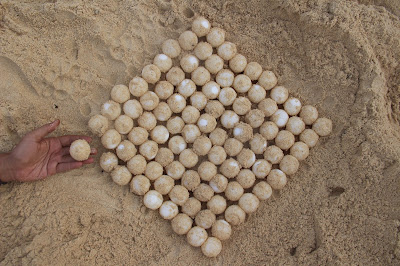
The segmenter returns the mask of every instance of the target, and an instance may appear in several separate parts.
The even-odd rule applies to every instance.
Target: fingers
[[[59,173],[68,171],[79,168],[83,165],[83,162],[82,162],[74,161],[76,162],[59,163],[56,167],[56,173]]]
[[[58,137],[58,139],[61,143],[63,147],[70,146],[72,142],[79,139],[83,139],[90,143],[92,140],[92,138],[87,136],[79,135],[64,135],[66,136],[62,136]]]
[[[59,121],[58,119],[50,123],[38,128],[27,134],[27,137],[32,138],[37,142],[41,140],[46,136],[55,130],[57,130],[56,129],[60,123],[60,119]]]

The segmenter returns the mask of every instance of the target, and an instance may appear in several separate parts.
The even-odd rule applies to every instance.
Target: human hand
[[[56,130],[60,123],[59,119],[53,122],[45,125],[25,135],[17,146],[9,153],[0,155],[0,180],[4,182],[15,181],[25,182],[43,179],[48,176],[78,168],[86,164],[93,163],[94,159],[90,158],[82,162],[74,160],[69,153],[70,144],[77,139],[84,139],[90,143],[91,138],[87,136],[68,135],[57,137],[50,137],[46,138],[47,135]],[[93,148],[91,152],[92,155],[97,153],[97,150]]]

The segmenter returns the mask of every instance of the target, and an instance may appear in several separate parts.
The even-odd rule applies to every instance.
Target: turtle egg
[[[298,161],[300,161],[304,160],[308,157],[309,153],[309,148],[306,143],[299,141],[301,142],[295,142],[291,148],[290,149],[290,155],[294,156]]]
[[[197,199],[193,197],[190,197],[184,204],[181,208],[181,209],[184,214],[186,214],[191,217],[195,217],[197,213],[201,210],[201,202]]]
[[[169,149],[175,154],[179,154],[184,150],[186,149],[187,145],[183,137],[179,136],[174,136],[169,140],[168,145]]]
[[[166,166],[165,170],[166,170],[167,175],[171,177],[175,180],[179,180],[182,176],[185,171],[185,167],[178,161],[173,161],[173,162]]]
[[[273,122],[271,121],[266,121],[268,122],[264,122],[260,127],[259,131],[262,136],[267,140],[273,140],[276,136],[278,134],[279,130],[278,126]]]
[[[158,95],[151,91],[149,91],[140,97],[140,102],[144,110],[149,111],[151,111],[155,109],[159,103],[159,100]]]
[[[192,73],[195,69],[197,69],[199,65],[199,61],[197,57],[193,55],[189,54],[183,56],[180,61],[180,65],[184,72],[188,73]]]
[[[130,191],[139,196],[144,195],[149,191],[151,184],[150,185],[150,180],[146,177],[142,175],[137,175],[133,177],[130,183]]]
[[[163,168],[159,163],[154,161],[150,161],[146,166],[145,173],[145,175],[149,180],[154,181],[159,178],[162,174],[163,172]]]
[[[141,127],[134,127],[129,133],[128,135],[128,139],[135,145],[140,145],[145,142],[148,138],[148,134],[147,130]]]
[[[299,99],[291,97],[284,103],[284,109],[288,114],[289,115],[294,116],[298,114],[300,112],[301,108],[301,103]]]
[[[288,98],[289,92],[288,94],[288,90],[284,87],[282,86],[278,86],[274,88],[271,91],[270,97],[279,104],[283,104]]]
[[[241,74],[238,74],[234,79],[233,84],[233,88],[239,93],[244,93],[248,92],[252,85],[252,83],[249,77],[245,75]]]
[[[227,199],[233,201],[238,201],[242,195],[243,195],[244,191],[243,187],[236,181],[232,181],[234,182],[229,182],[224,192]]]
[[[265,159],[273,164],[277,164],[281,161],[284,156],[284,154],[282,150],[278,147],[274,145],[267,147],[266,151],[264,153],[264,157]]]
[[[217,47],[223,44],[225,40],[225,32],[224,30],[220,28],[214,27],[215,28],[211,28],[210,32],[209,32],[206,37],[208,44],[209,42],[212,46],[213,47]]]
[[[115,120],[114,125],[115,129],[121,134],[127,134],[132,130],[133,126],[133,119],[126,115],[121,115]]]
[[[283,188],[286,184],[287,183],[287,179],[286,174],[282,171],[278,169],[272,169],[268,176],[267,177],[267,181],[270,186],[274,189],[279,190]]]
[[[195,198],[202,202],[208,202],[214,195],[214,190],[208,185],[204,183],[202,183],[194,190],[193,194]]]
[[[168,120],[171,116],[172,115],[172,111],[167,103],[163,102],[161,102],[153,111],[154,116],[155,116],[158,121],[162,121],[164,122]]]
[[[131,159],[132,157],[136,155],[137,151],[137,150],[134,144],[128,140],[124,140],[117,146],[116,151],[117,155],[121,160],[126,162],[127,161]]]
[[[169,98],[173,93],[174,89],[174,87],[170,82],[166,81],[161,81],[157,83],[154,89],[154,91],[160,99],[165,100]]]
[[[141,96],[146,92],[148,91],[148,84],[143,78],[139,77],[135,77],[130,81],[129,86],[129,90],[132,95],[136,97],[140,97]]]
[[[209,21],[203,17],[199,17],[195,19],[192,24],[192,30],[198,37],[202,37],[207,35],[210,31],[211,27],[211,25]]]
[[[164,167],[171,163],[174,159],[174,155],[173,153],[170,149],[163,147],[159,149],[155,158],[155,161],[159,163]]]
[[[210,81],[211,77],[210,72],[205,68],[201,66],[197,68],[191,73],[191,78],[195,84],[199,86],[203,86],[205,84]]]
[[[264,178],[268,175],[271,170],[272,165],[270,163],[263,159],[259,159],[253,164],[252,169],[253,172],[257,178]]]
[[[237,205],[232,205],[228,207],[225,212],[225,220],[229,223],[233,225],[238,225],[244,223],[246,217],[246,213]]]
[[[129,100],[123,104],[123,110],[125,114],[133,119],[135,119],[139,117],[143,113],[143,109],[139,101],[138,101],[134,99],[133,100]]]
[[[223,59],[217,55],[216,54],[212,54],[211,56],[207,58],[204,64],[205,64],[205,68],[212,74],[216,74],[221,70],[223,69],[224,63]]]
[[[277,85],[277,78],[275,74],[271,71],[263,71],[258,79],[258,84],[262,86],[265,90],[270,90]]]
[[[217,122],[215,118],[212,116],[206,113],[201,115],[197,122],[197,125],[201,132],[205,133],[209,133],[213,131],[216,127],[217,126]]]
[[[189,196],[189,192],[184,186],[180,185],[175,185],[168,194],[171,201],[180,206],[181,206],[188,200]]]
[[[182,130],[182,136],[186,142],[187,143],[193,143],[197,137],[199,137],[201,134],[199,128],[195,125],[191,124],[186,124]]]
[[[164,42],[162,45],[162,49],[163,53],[171,58],[173,58],[178,57],[181,52],[181,48],[178,41],[171,39],[169,39],[165,41]]]
[[[251,104],[250,100],[246,97],[239,97],[235,99],[232,106],[233,111],[239,115],[244,115],[251,110]]]
[[[290,155],[285,155],[281,161],[279,165],[280,169],[287,175],[292,175],[296,173],[299,167],[299,162],[294,156]]]
[[[118,103],[123,103],[130,99],[130,92],[127,86],[123,85],[116,85],[112,88],[111,93],[111,99]]]
[[[167,125],[166,126],[170,134],[176,134],[181,133],[182,130],[185,124],[182,118],[181,118],[177,116],[171,118],[167,121]]]
[[[150,209],[155,210],[159,208],[162,204],[163,203],[163,199],[162,195],[158,192],[154,190],[149,190],[144,196],[143,201],[145,206]]]
[[[282,109],[278,109],[270,118],[271,121],[273,122],[280,128],[284,127],[287,123],[289,118],[288,114],[283,110]]]
[[[209,229],[215,221],[216,219],[216,217],[214,213],[207,209],[199,211],[195,218],[195,221],[196,225],[201,227],[205,229]]]
[[[272,99],[271,98],[267,98],[260,101],[258,105],[258,109],[259,109],[263,112],[266,117],[269,117],[275,113],[278,109],[277,103]]]
[[[92,133],[95,134],[100,137],[108,130],[109,124],[108,120],[105,116],[98,114],[92,117],[91,117],[88,123],[88,125]]]
[[[260,134],[258,133],[254,135],[254,136],[249,142],[251,150],[256,154],[263,154],[264,152],[267,148],[267,140]]]
[[[249,168],[255,163],[256,157],[253,151],[249,150],[251,149],[243,148],[239,154],[238,153],[237,159],[241,166],[245,168]]]
[[[217,74],[215,78],[216,82],[223,87],[228,87],[232,85],[235,77],[233,72],[227,69],[221,69]]]
[[[240,122],[234,127],[233,132],[233,137],[244,143],[245,142],[246,142],[253,138],[253,131],[252,127],[248,124],[246,123]]]
[[[159,211],[161,217],[167,220],[170,220],[174,218],[179,212],[178,207],[174,202],[170,201],[166,201],[160,206]]]
[[[239,200],[238,204],[240,207],[242,209],[247,213],[249,214],[254,212],[258,209],[260,202],[257,196],[251,193],[244,193]]]
[[[236,45],[230,42],[224,42],[224,43],[220,45],[217,49],[217,53],[221,58],[225,60],[229,60],[233,58],[236,55],[237,51]]]
[[[286,130],[290,131],[292,134],[297,135],[298,135],[305,130],[305,124],[301,118],[296,116],[293,116],[289,118],[287,123],[286,126]]]
[[[149,64],[151,65],[146,65],[142,70],[142,76],[145,81],[149,83],[154,84],[159,80],[161,76],[161,72],[159,68],[155,65],[153,64]]]
[[[113,181],[117,184],[122,186],[125,185],[129,184],[132,178],[132,175],[128,169],[124,166],[116,166],[112,172],[111,173],[111,177]]]
[[[166,127],[161,125],[157,125],[151,132],[150,135],[153,140],[159,144],[163,144],[167,142],[169,138],[169,133]]]
[[[153,129],[157,124],[157,120],[153,113],[149,112],[144,112],[137,120],[138,125],[143,128],[149,131]]]
[[[180,47],[184,50],[193,50],[197,44],[198,42],[198,38],[194,32],[190,31],[185,31],[179,36],[178,40]]]
[[[220,128],[216,128],[208,136],[211,141],[213,145],[223,146],[228,137],[227,133],[224,129]]]
[[[174,181],[170,176],[166,175],[162,175],[154,181],[154,189],[163,195],[166,195],[171,191],[175,184],[174,185]]]
[[[134,175],[144,174],[147,164],[147,162],[145,158],[141,155],[139,155],[137,154],[128,161],[127,166],[128,170]]]
[[[198,157],[196,153],[191,149],[186,149],[182,151],[179,156],[179,161],[187,168],[191,168],[195,166],[198,162]]]
[[[101,142],[106,149],[114,149],[118,146],[121,141],[121,135],[114,129],[110,129],[106,131],[101,138]]]
[[[205,108],[205,112],[211,115],[216,118],[218,118],[222,115],[225,110],[224,105],[223,107],[222,103],[217,100],[209,100],[207,103]]]
[[[217,220],[213,225],[211,229],[212,236],[213,236],[221,240],[222,241],[229,239],[232,233],[232,229],[229,223],[224,220]]]
[[[148,140],[144,142],[144,143],[140,145],[139,150],[140,154],[144,156],[147,160],[151,160],[154,159],[157,154],[158,150],[158,145],[156,142],[149,140]]]
[[[177,86],[181,81],[185,79],[185,74],[181,68],[177,67],[173,67],[167,72],[166,76],[166,80],[172,84],[172,85]]]
[[[230,178],[234,178],[238,174],[240,170],[240,166],[238,162],[235,159],[231,158],[224,161],[219,168],[220,171],[225,177]]]
[[[247,65],[247,61],[246,57],[240,54],[236,54],[233,58],[229,60],[229,66],[232,71],[236,73],[240,73],[243,72]]]
[[[168,98],[167,102],[170,108],[173,113],[179,113],[183,111],[183,110],[186,106],[186,102],[185,98],[181,95],[177,93],[175,93]]]
[[[237,182],[245,189],[251,188],[254,184],[256,179],[255,175],[251,170],[247,169],[242,169],[236,177]]]
[[[220,174],[216,174],[210,181],[209,183],[210,187],[214,190],[215,193],[220,193],[224,192],[228,184],[228,179],[224,176]]]
[[[189,244],[195,247],[199,247],[207,240],[208,236],[208,235],[205,229],[201,227],[197,226],[196,226],[192,228],[191,228],[187,234],[187,240]]]
[[[245,117],[245,121],[253,128],[257,128],[261,126],[263,124],[264,120],[265,117],[263,112],[261,110],[257,109],[252,109],[247,113]]]
[[[192,227],[193,221],[188,215],[183,213],[180,213],[172,219],[171,224],[173,231],[179,235],[183,235],[187,233]]]
[[[193,191],[200,185],[201,181],[199,174],[196,171],[192,170],[187,170],[183,175],[181,180],[181,184],[187,189],[190,191]]]
[[[248,98],[249,98],[251,102],[256,103],[260,103],[264,98],[265,100],[266,95],[266,91],[263,87],[259,86],[261,85],[253,84],[249,90],[248,93]]]
[[[225,198],[219,195],[214,195],[207,203],[207,207],[212,213],[217,214],[222,214],[225,210],[227,206],[227,203]]]
[[[226,140],[224,144],[224,148],[226,152],[229,156],[235,156],[239,154],[243,147],[243,143],[235,138],[230,138]]]
[[[210,150],[212,146],[211,140],[206,136],[200,136],[194,141],[193,146],[193,148],[194,152],[200,156],[204,156],[207,155]]]
[[[232,105],[237,96],[237,95],[236,91],[232,88],[231,87],[227,87],[222,89],[221,89],[220,93],[218,97],[219,101],[225,106],[227,106]]]
[[[208,161],[203,161],[199,166],[197,170],[202,181],[210,181],[217,173],[217,167],[212,163]],[[211,186],[211,181],[210,184]]]
[[[171,68],[173,63],[172,64],[172,59],[168,56],[164,54],[160,54],[156,55],[153,61],[153,64],[157,66],[161,72],[165,73],[166,72]]]
[[[259,200],[266,200],[271,197],[272,193],[272,189],[270,185],[266,182],[265,181],[261,181],[254,186],[252,192],[255,196],[256,195]]]
[[[208,157],[209,161],[216,165],[220,165],[221,164],[225,161],[226,157],[226,153],[223,147],[219,146],[213,146],[208,154]]]
[[[288,150],[294,144],[295,140],[295,138],[293,134],[289,131],[285,130],[281,130],[277,135],[275,139],[275,145],[282,149],[283,150]]]
[[[199,58],[201,60],[205,60],[211,56],[213,52],[213,48],[212,47],[209,43],[205,42],[199,42],[194,49],[194,53],[198,59]]]
[[[91,151],[90,145],[89,144],[86,140],[82,139],[78,139],[78,140],[73,141],[70,146],[69,152],[72,158],[78,161],[84,161],[88,159],[90,155]]]
[[[302,107],[299,115],[303,120],[306,125],[311,125],[317,120],[318,116],[318,112],[316,108],[310,105],[307,105]]]
[[[202,92],[198,91],[197,91],[190,97],[190,101],[191,105],[195,107],[199,110],[201,110],[205,108],[207,104],[207,98]]]
[[[109,100],[102,105],[101,110],[101,114],[107,118],[111,120],[115,120],[121,113],[121,108],[120,104],[112,100]]]
[[[311,129],[306,129],[300,134],[299,139],[300,137],[300,141],[304,142],[310,148],[314,147],[317,143],[319,138],[318,134],[313,130]]]
[[[190,105],[187,105],[182,112],[181,116],[183,120],[186,124],[195,124],[198,120],[200,116],[200,111],[196,108]]]
[[[213,81],[211,81],[202,86],[202,91],[207,98],[210,99],[216,99],[218,96],[220,92],[220,88],[221,89],[219,84]]]
[[[314,123],[312,127],[313,130],[320,136],[325,136],[329,135],[332,131],[332,122],[330,119],[326,118],[318,118]]]
[[[100,163],[100,167],[106,172],[111,172],[118,164],[118,159],[117,157],[114,153],[110,152],[106,152],[102,154],[99,161]]]
[[[222,115],[220,120],[222,125],[226,128],[229,129],[234,127],[239,121],[239,117],[235,112],[228,110],[226,110]]]
[[[248,76],[251,80],[257,80],[260,76],[262,72],[262,68],[260,64],[256,62],[252,62],[248,63],[244,71],[244,74]]]

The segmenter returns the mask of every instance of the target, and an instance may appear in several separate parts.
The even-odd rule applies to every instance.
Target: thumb
[[[27,135],[28,137],[32,138],[36,141],[40,141],[41,140],[56,129],[60,123],[60,120],[57,119],[51,123],[44,125],[41,127],[34,130]]]

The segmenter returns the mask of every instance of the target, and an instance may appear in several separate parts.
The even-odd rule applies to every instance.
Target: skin
[[[78,139],[84,139],[91,143],[91,138],[87,136],[72,135],[68,135],[57,137],[45,137],[57,129],[60,123],[59,119],[52,122],[36,129],[24,136],[18,145],[9,153],[0,154],[0,180],[3,182],[9,182],[13,181],[24,182],[40,180],[55,174],[68,171],[79,168],[86,164],[91,164],[94,160],[93,158],[80,162],[73,159],[69,153],[69,149],[72,142]],[[97,150],[93,148],[91,151],[92,155],[96,154]]]

